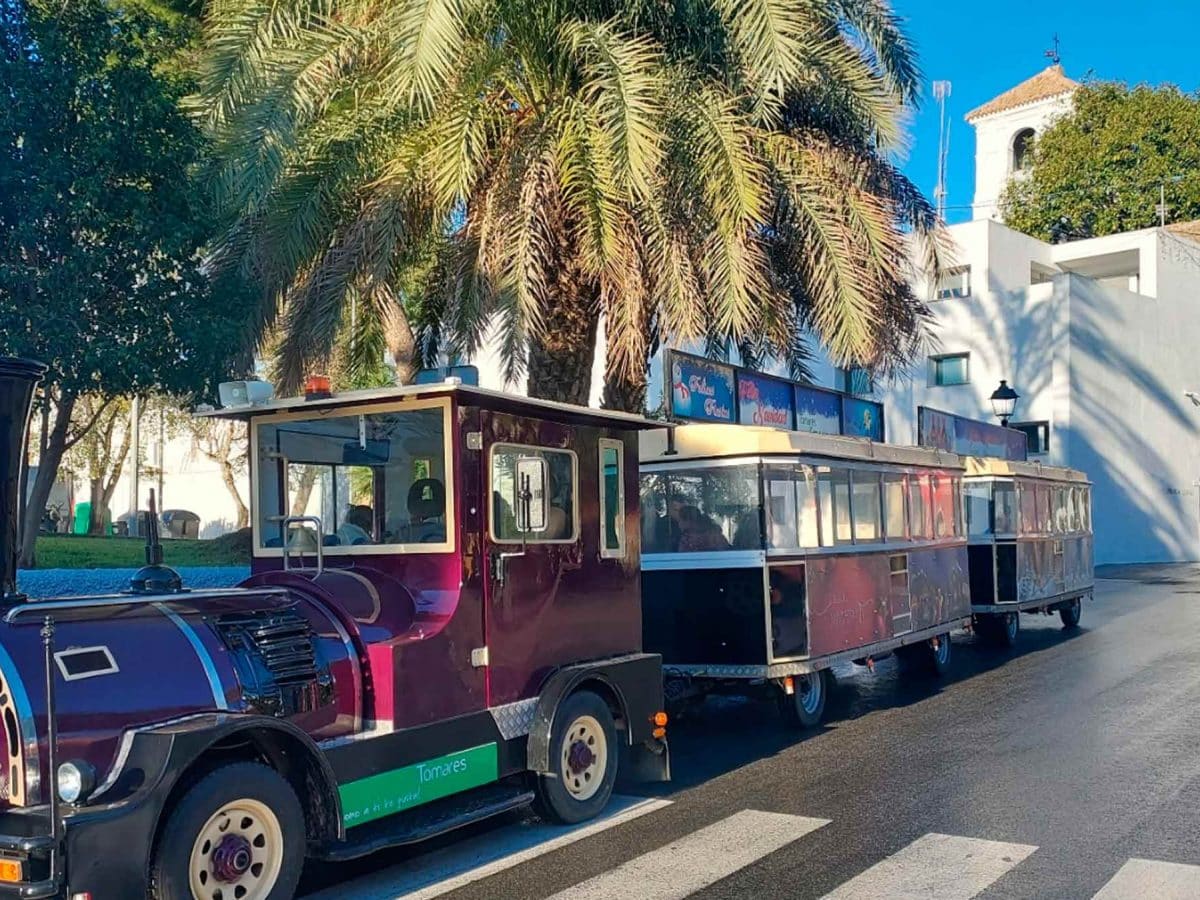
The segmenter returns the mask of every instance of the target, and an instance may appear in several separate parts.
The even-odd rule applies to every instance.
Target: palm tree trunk
[[[550,301],[544,316],[542,332],[530,342],[527,393],[533,397],[586,406],[590,400],[597,330],[600,312],[599,289],[594,279],[580,269],[569,254],[563,254],[555,271],[554,283],[550,287]]]

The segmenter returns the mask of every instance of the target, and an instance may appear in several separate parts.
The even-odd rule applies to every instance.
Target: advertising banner
[[[796,430],[814,433],[831,434],[841,434],[841,396],[836,393],[796,384],[794,392],[795,398],[795,423]]]
[[[883,409],[882,404],[848,396],[843,396],[843,428],[846,435],[865,437],[878,442],[883,442]]]
[[[959,454],[1022,461],[1027,460],[1027,438],[1023,432],[925,407],[918,407],[918,445],[939,449]]]
[[[791,383],[741,372],[737,372],[738,422],[745,425],[759,425],[791,430],[793,426],[793,391]]]
[[[670,353],[671,413],[677,418],[706,421],[732,423],[736,422],[734,367],[678,353]]]

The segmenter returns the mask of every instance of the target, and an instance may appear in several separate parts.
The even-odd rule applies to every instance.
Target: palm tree
[[[629,408],[641,403],[647,356],[658,344],[699,338],[803,366],[810,335],[823,342],[832,357],[887,370],[903,363],[920,335],[924,308],[906,285],[906,231],[923,243],[925,265],[937,267],[937,222],[926,201],[887,161],[920,83],[911,48],[884,0],[213,0],[196,111],[214,140],[213,178],[229,218],[212,257],[215,267],[238,267],[263,287],[257,332],[280,331],[280,371],[286,388],[296,386],[309,363],[326,357],[353,308],[358,329],[384,336],[402,376],[431,354],[474,355],[486,338],[498,340],[510,378],[527,371],[532,395],[586,403],[598,324],[605,326],[609,403]]]

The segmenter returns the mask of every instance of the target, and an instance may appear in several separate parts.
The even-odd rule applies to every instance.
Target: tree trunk
[[[601,403],[604,408],[644,415],[646,414],[647,387],[649,363],[648,355],[653,351],[649,346],[645,348],[647,358],[636,372],[629,372],[616,358],[611,340],[606,340],[605,380]],[[649,317],[643,316],[642,327],[644,333],[650,330]],[[612,328],[607,328],[606,335],[612,334]]]
[[[21,539],[20,567],[33,569],[36,565],[36,539],[40,529],[41,520],[59,471],[63,456],[67,448],[69,425],[76,401],[76,397],[65,395],[59,399],[53,426],[45,429],[41,439],[42,452],[39,458],[39,468],[25,510]]]
[[[109,498],[105,497],[105,491],[102,477],[93,476],[89,480],[89,493],[90,499],[88,535],[102,535],[106,534],[105,521]]]
[[[219,464],[223,481],[230,495],[234,502],[237,513],[235,529],[240,530],[249,526],[249,511],[246,504],[242,499],[238,488],[233,467],[230,463],[226,461]]]
[[[530,340],[527,393],[532,397],[587,406],[590,402],[592,374],[600,309],[598,284],[578,266],[570,255],[562,254],[554,271],[555,276],[549,292],[550,301],[544,315],[542,332]]]
[[[294,517],[305,515],[313,488],[316,482],[318,471],[318,466],[307,466],[300,473],[289,515]]]
[[[387,347],[393,358],[396,369],[396,382],[400,385],[411,384],[420,366],[417,356],[417,340],[407,316],[400,302],[396,300],[389,307],[382,320]]]

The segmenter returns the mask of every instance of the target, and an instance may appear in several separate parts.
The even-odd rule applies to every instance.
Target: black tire
[[[620,752],[613,715],[606,702],[591,691],[579,691],[569,696],[555,711],[549,758],[553,773],[535,775],[536,810],[543,818],[565,824],[573,824],[593,818],[603,810],[611,797],[617,774]]]
[[[1016,643],[1020,628],[1020,615],[1018,611],[1014,610],[1009,612],[993,614],[984,614],[977,616],[976,629],[981,638],[989,645],[1000,648],[1011,648]]]
[[[241,900],[245,897],[260,897],[264,900],[290,900],[294,896],[305,857],[306,841],[304,812],[293,788],[278,772],[260,763],[242,762],[225,765],[204,776],[181,797],[167,816],[151,865],[151,896],[158,900]],[[222,831],[222,840],[239,837],[245,845],[228,847],[222,863],[217,861],[216,849],[204,850],[201,843],[206,832],[228,812],[236,819],[239,812],[244,814],[238,825]],[[261,823],[250,817],[262,809],[274,817],[274,826],[268,819]],[[192,889],[193,874],[206,886],[200,893]],[[230,875],[240,870],[239,881],[222,880],[221,872]],[[204,861],[193,873],[193,862]]]
[[[780,697],[781,710],[786,721],[793,726],[803,729],[812,729],[818,727],[823,720],[830,687],[829,673],[826,668],[817,672],[793,676],[794,692],[790,695],[783,693]]]
[[[948,672],[952,664],[952,645],[948,632],[929,640],[900,647],[895,652],[903,671],[917,675],[939,677]]]
[[[1058,608],[1059,615],[1064,628],[1070,629],[1078,627],[1081,618],[1082,610],[1082,597],[1077,597]]]

